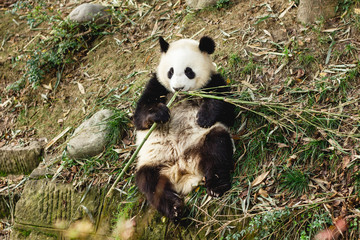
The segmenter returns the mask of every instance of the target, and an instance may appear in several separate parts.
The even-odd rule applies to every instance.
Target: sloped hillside
[[[15,5],[3,4],[0,14],[0,147],[22,144],[38,139],[45,145],[54,140],[44,153],[44,167],[49,170],[45,177],[57,183],[71,184],[78,189],[100,188],[106,192],[124,167],[135,149],[134,127],[131,121],[136,102],[146,82],[156,67],[159,55],[158,37],[162,36],[169,41],[185,38],[199,39],[204,35],[210,36],[216,41],[216,50],[212,57],[218,69],[232,89],[231,96],[225,100],[237,106],[237,117],[235,125],[231,130],[235,146],[235,169],[232,189],[221,198],[212,198],[207,195],[205,187],[200,186],[185,198],[188,211],[186,226],[173,224],[151,209],[135,186],[133,165],[120,180],[114,192],[119,199],[111,217],[109,238],[178,239],[313,239],[316,234],[331,234],[337,239],[358,239],[360,235],[360,118],[359,114],[360,84],[359,43],[360,35],[360,1],[346,1],[338,7],[338,16],[327,21],[320,19],[310,26],[296,22],[297,1],[280,0],[218,1],[216,6],[198,10],[187,7],[184,1],[129,1],[104,1],[100,3],[109,6],[110,22],[75,24],[65,18],[76,6],[88,1],[16,1]],[[96,112],[104,108],[113,110],[117,120],[108,126],[115,135],[101,154],[88,159],[74,160],[65,154],[64,150],[73,130]],[[17,176],[3,176],[0,180],[0,192],[20,195],[29,175],[24,174]],[[2,234],[7,237],[15,229],[14,206],[9,215],[2,220]],[[84,235],[85,240],[101,230],[86,222],[91,230]]]

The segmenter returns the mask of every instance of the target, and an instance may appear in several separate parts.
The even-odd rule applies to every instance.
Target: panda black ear
[[[160,36],[159,39],[160,46],[161,48],[161,52],[166,53],[169,47],[169,43],[164,40],[163,37]]]
[[[212,38],[205,36],[200,39],[199,47],[200,51],[205,52],[209,54],[212,54],[215,50],[215,43]]]

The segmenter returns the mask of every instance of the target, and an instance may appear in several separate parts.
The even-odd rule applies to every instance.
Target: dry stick
[[[137,156],[140,150],[150,135],[157,126],[157,123],[153,123],[153,124],[146,135],[142,142],[139,144],[134,153],[121,172],[118,176],[106,195],[106,197],[109,197],[116,186],[117,184],[123,176],[130,166],[133,163]],[[168,109],[172,104],[176,98],[176,96],[179,94],[176,91],[168,103],[167,105]]]

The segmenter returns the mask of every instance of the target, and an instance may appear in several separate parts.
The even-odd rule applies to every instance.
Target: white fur
[[[195,105],[185,101],[178,103],[170,109],[171,113],[170,122],[163,124],[159,124],[157,128],[152,133],[141,149],[138,155],[137,169],[145,165],[150,166],[164,165],[160,173],[168,177],[173,186],[175,191],[181,194],[187,194],[202,181],[203,175],[198,166],[200,158],[199,153],[199,148],[203,145],[206,135],[216,127],[220,127],[226,130],[228,129],[222,123],[217,123],[209,128],[203,128],[198,125],[196,121],[196,115],[200,105]],[[137,146],[141,143],[148,131],[147,129],[142,131],[137,131]]]
[[[157,75],[160,83],[170,91],[175,92],[174,88],[183,88],[183,91],[196,90],[205,86],[210,78],[211,74],[215,73],[215,68],[208,53],[202,52],[199,49],[199,42],[191,39],[181,39],[170,44],[169,48],[166,53],[162,53],[161,59],[157,69]],[[193,79],[189,79],[185,74],[184,71],[187,67],[191,67],[197,76]],[[174,73],[171,79],[169,79],[167,73],[172,66],[174,70]]]

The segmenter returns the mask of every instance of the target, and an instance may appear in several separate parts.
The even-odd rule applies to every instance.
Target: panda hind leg
[[[167,177],[160,174],[161,166],[143,166],[138,169],[136,175],[136,179],[137,185],[139,189],[146,197],[150,204],[154,207],[161,213],[173,221],[178,222],[182,218],[184,209],[184,203],[177,193],[172,189],[172,185]]]
[[[233,147],[230,134],[224,129],[220,127],[216,127],[208,133],[206,137],[200,153],[201,158],[199,166],[205,176],[205,185],[207,189],[207,193],[211,196],[216,197],[220,197],[227,191],[231,188],[231,172],[234,166],[233,159]]]

